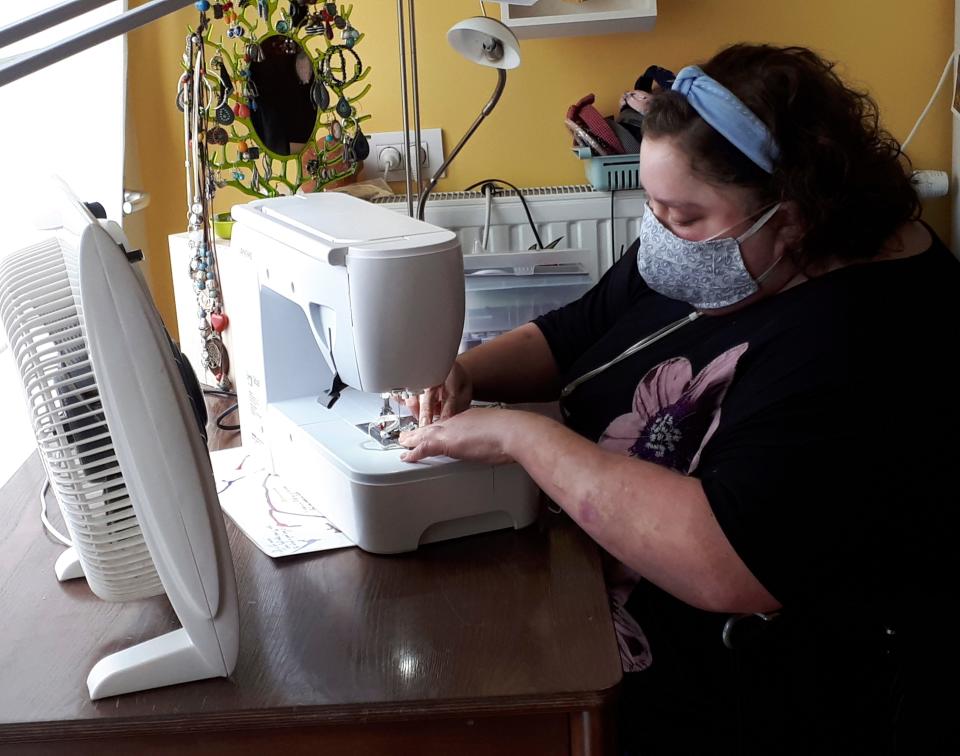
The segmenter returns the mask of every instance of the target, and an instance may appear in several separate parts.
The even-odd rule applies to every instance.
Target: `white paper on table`
[[[255,545],[272,558],[346,547],[355,545],[300,494],[286,487],[278,476],[259,463],[253,455],[241,447],[211,452],[211,463],[222,510]]]

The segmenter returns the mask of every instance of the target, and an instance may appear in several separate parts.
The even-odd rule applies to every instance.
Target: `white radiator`
[[[611,193],[593,191],[590,186],[562,186],[545,188],[522,189],[544,245],[562,236],[557,249],[587,250],[598,263],[599,271],[590,266],[593,278],[611,265],[614,257],[611,253],[629,245],[638,235],[645,199],[643,191],[621,191],[614,194],[614,243],[611,247]],[[214,385],[216,380],[204,371],[201,360],[201,342],[197,328],[197,307],[189,269],[191,254],[185,233],[168,237],[180,346],[202,382]],[[481,238],[486,210],[486,198],[479,192],[433,193],[426,207],[426,220],[458,233],[465,254],[475,254],[475,243]],[[496,195],[493,201],[488,252],[508,252],[526,250],[535,242],[519,199],[513,191]],[[248,261],[231,250],[229,242],[217,241],[218,256],[225,309],[229,317],[232,299],[231,292],[242,285],[243,276],[250,275]],[[546,304],[541,296],[536,310],[504,312],[500,301],[500,316],[508,315],[512,324],[537,314]],[[407,207],[404,198],[392,198],[382,204],[405,214]],[[236,329],[228,328],[223,335],[227,351],[231,353]],[[514,290],[500,298],[523,297],[524,293]],[[494,332],[505,325],[501,323],[490,329]],[[231,379],[236,378],[232,366],[229,372]],[[550,303],[558,307],[563,301]]]
[[[606,270],[626,247],[637,238],[646,197],[642,190],[619,191],[614,193],[594,191],[589,185],[529,188],[522,190],[544,246],[561,236],[557,249],[583,249],[596,251],[602,270]],[[481,192],[444,192],[431,194],[426,206],[425,221],[455,231],[459,236],[464,254],[476,253],[482,235],[486,210],[486,198]],[[492,202],[491,225],[486,252],[520,251],[530,248],[535,242],[520,200],[514,191],[496,193]],[[403,196],[377,201],[401,212],[406,212],[407,206]],[[611,238],[611,216],[613,233]]]

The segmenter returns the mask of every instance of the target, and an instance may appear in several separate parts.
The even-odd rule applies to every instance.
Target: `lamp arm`
[[[439,179],[486,117],[491,113],[497,104],[504,90],[506,79],[506,70],[497,68],[498,78],[496,86],[492,95],[472,124],[447,157],[440,167],[431,178],[429,182],[419,198],[416,216],[418,220],[424,220],[426,200],[436,185]]]
[[[115,17],[97,24],[49,46],[20,55],[0,60],[0,86],[3,86],[89,48],[152,22],[191,4],[191,0],[150,0],[139,7],[126,10]],[[105,4],[97,0],[78,0],[50,13],[52,18],[40,22],[33,16],[0,29],[0,39],[3,45],[27,39],[43,28],[48,28],[50,19],[58,23]]]

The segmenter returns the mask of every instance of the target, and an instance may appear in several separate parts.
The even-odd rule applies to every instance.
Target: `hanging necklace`
[[[202,35],[208,20],[201,10],[201,21],[198,30],[188,35],[184,57],[185,71],[180,80],[177,104],[183,104],[188,234],[188,246],[191,250],[190,272],[198,306],[198,328],[202,344],[202,362],[205,369],[214,376],[220,389],[230,390],[228,354],[221,336],[229,321],[223,310],[222,290],[219,285],[217,259],[212,223],[211,202],[216,185],[209,173],[206,142],[207,109],[213,104],[212,89],[207,79]]]

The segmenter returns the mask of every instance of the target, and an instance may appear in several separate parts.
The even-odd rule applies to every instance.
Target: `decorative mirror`
[[[210,178],[218,187],[232,186],[258,198],[315,190],[355,176],[370,151],[360,124],[371,116],[358,114],[357,104],[369,90],[369,67],[365,67],[356,49],[364,36],[350,22],[354,6],[314,0],[236,0],[212,3],[202,0],[195,3],[203,18],[213,16],[198,29],[207,50],[205,86],[207,93],[206,155]]]

